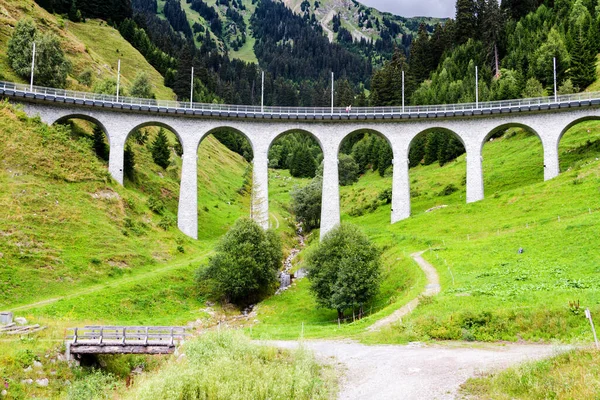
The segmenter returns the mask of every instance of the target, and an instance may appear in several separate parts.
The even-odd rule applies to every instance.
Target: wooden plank
[[[117,345],[111,346],[96,346],[92,345],[84,346],[75,346],[71,345],[70,352],[73,354],[170,354],[174,352],[176,346],[157,346],[153,345],[143,346],[121,346]]]

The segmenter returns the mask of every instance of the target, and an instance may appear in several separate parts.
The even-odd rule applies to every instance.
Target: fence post
[[[585,313],[586,318],[589,320],[593,334],[595,342],[596,349],[600,349],[597,336],[594,325],[589,308],[586,308]]]

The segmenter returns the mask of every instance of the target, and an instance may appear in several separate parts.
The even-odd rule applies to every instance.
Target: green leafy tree
[[[135,181],[135,155],[131,146],[128,142],[125,147],[124,154],[124,173],[127,178],[131,181]]]
[[[319,177],[315,177],[309,184],[302,188],[296,187],[290,193],[292,198],[291,205],[297,220],[302,223],[305,230],[310,231],[320,226],[322,198],[322,179]]]
[[[564,41],[557,28],[552,28],[549,33],[546,41],[535,52],[533,56],[533,71],[536,78],[546,87],[552,87],[554,80],[554,73],[553,58],[556,57],[557,73],[557,79],[560,81],[565,78],[571,59]]]
[[[348,186],[358,181],[359,177],[359,166],[352,156],[344,154],[340,154],[338,160],[339,158],[338,168],[339,178],[339,182],[341,186]]]
[[[216,254],[210,258],[206,269],[198,273],[199,279],[208,279],[211,283],[215,294],[223,297],[226,301],[242,306],[250,304],[259,300],[272,292],[277,281],[277,272],[280,267],[283,256],[281,240],[275,232],[270,230],[265,232],[256,222],[248,218],[241,218],[234,225],[219,242],[216,248]]]
[[[67,77],[71,69],[71,64],[67,59],[61,47],[60,42],[57,36],[51,33],[43,34],[39,33],[35,24],[31,19],[23,19],[18,22],[7,46],[7,55],[11,66],[16,73],[23,78],[30,78],[31,74],[32,51],[34,40],[36,44],[35,83],[42,85],[61,88],[65,86]]]
[[[319,306],[337,310],[338,318],[343,318],[345,310],[358,310],[358,315],[362,315],[363,306],[373,299],[378,292],[381,280],[381,264],[380,257],[381,253],[357,227],[347,224],[341,224],[325,236],[319,246],[307,256],[308,276],[310,283],[310,290],[314,295]]]
[[[151,152],[154,163],[165,169],[169,166],[170,162],[170,152],[168,140],[165,131],[161,128],[158,133],[155,139],[151,145]]]
[[[33,20],[29,18],[23,18],[16,25],[7,46],[7,52],[6,54],[13,70],[22,78],[29,78],[31,73],[32,51],[32,47],[37,33],[37,28]]]
[[[141,72],[137,74],[129,91],[130,96],[140,98],[146,98],[148,99],[155,98],[152,85],[149,78],[148,74],[144,72]]]
[[[109,148],[105,141],[105,137],[104,133],[100,127],[95,126],[93,130],[93,148],[96,154],[101,160],[108,161],[109,155]]]

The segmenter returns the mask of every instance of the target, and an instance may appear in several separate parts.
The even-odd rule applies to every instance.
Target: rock
[[[49,383],[49,380],[47,378],[43,378],[41,379],[37,379],[36,382],[37,385],[43,387],[47,387]]]
[[[23,372],[27,372],[25,373],[32,371],[32,367],[30,366],[26,367],[28,368],[23,369]]]
[[[33,364],[34,367],[37,368],[41,368],[43,367],[42,363],[38,361],[34,361]]]
[[[25,380],[21,380],[21,383],[29,385],[33,383],[33,380],[31,379],[23,379]]]
[[[66,356],[64,354],[60,353],[57,356],[57,360],[60,361],[66,361]]]
[[[18,317],[14,319],[14,322],[20,325],[25,325],[27,324],[27,320],[23,317]]]

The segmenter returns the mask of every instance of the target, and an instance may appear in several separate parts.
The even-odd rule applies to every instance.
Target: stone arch
[[[596,121],[600,122],[600,116],[594,115],[582,117],[574,120],[565,126],[565,127],[560,133],[556,141],[555,146],[556,146],[555,150],[558,157],[559,169],[560,173],[563,167],[561,165],[561,159],[560,146],[563,139],[565,135],[570,129],[582,123],[592,121]],[[564,162],[564,157],[563,160]]]
[[[274,136],[269,142],[267,149],[267,151],[270,150],[274,142],[280,138],[288,134],[295,133],[303,133],[308,135],[315,139],[322,151],[325,152],[325,148],[323,143],[319,137],[319,136],[310,131],[306,129],[298,128],[292,128],[279,133]]]
[[[76,119],[84,120],[92,123],[96,125],[101,128],[105,135],[108,141],[109,145],[111,144],[111,138],[110,133],[102,122],[101,122],[96,118],[86,114],[82,113],[75,113],[73,114],[69,114],[63,115],[54,120],[50,125],[65,123],[69,120]]]
[[[449,128],[444,127],[440,126],[433,126],[418,132],[412,136],[408,142],[408,147],[407,145],[405,156],[408,161],[410,150],[416,138],[424,134],[434,131],[441,131],[448,134],[452,135],[460,140],[465,149],[468,149],[467,144],[467,139],[457,132]]]
[[[494,128],[485,135],[482,139],[480,146],[480,150],[483,150],[483,146],[487,143],[490,138],[500,132],[505,131],[510,128],[520,128],[525,130],[536,135],[539,140],[543,145],[543,140],[541,135],[539,134],[537,130],[526,124],[514,122],[510,122],[498,126]]]
[[[469,182],[469,170],[468,165],[460,165],[460,169],[464,172],[467,181],[465,187],[465,183],[453,177],[450,182],[446,181],[442,181],[443,186],[437,186],[437,181],[434,185],[430,180],[416,182],[416,171],[411,171],[410,160],[410,153],[417,140],[432,132],[440,132],[457,140],[463,147],[466,154],[470,152],[468,137],[464,136],[460,133],[448,127],[441,125],[437,125],[420,130],[407,140],[408,145],[401,150],[405,152],[402,156],[406,166],[404,166],[406,175],[401,183],[402,185],[406,185],[404,200],[408,205],[399,204],[399,206],[405,207],[404,216],[409,215],[415,207],[421,212],[434,206],[440,206],[448,204],[447,197],[456,193],[460,193],[464,190],[467,203],[470,198],[469,192],[473,191],[474,184]],[[451,163],[447,163],[446,167],[454,168]],[[437,161],[431,164],[437,164]]]
[[[350,132],[344,135],[341,139],[338,145],[337,154],[340,154],[341,147],[345,140],[349,138],[351,135],[362,132],[374,134],[384,139],[393,151],[393,146],[391,141],[389,137],[381,130],[370,128],[357,128],[359,129],[354,129]]]
[[[173,126],[163,122],[156,120],[152,120],[145,121],[135,126],[128,131],[124,139],[123,143],[126,143],[129,138],[133,132],[137,130],[142,129],[146,127],[158,127],[163,128],[173,133],[177,138],[180,144],[183,146],[184,142],[181,135]]]
[[[519,122],[507,122],[493,128],[482,137],[480,145],[480,152],[482,159],[482,180],[484,195],[488,191],[488,195],[495,191],[489,187],[496,185],[500,185],[500,191],[509,190],[532,183],[526,180],[535,175],[533,174],[527,174],[523,176],[519,177],[519,171],[524,171],[532,165],[523,165],[518,169],[509,169],[509,171],[518,171],[511,173],[514,177],[516,173],[516,182],[522,182],[517,185],[509,185],[506,187],[508,181],[504,180],[504,176],[501,180],[496,179],[492,179],[494,171],[490,175],[490,159],[484,156],[484,148],[491,138],[500,133],[504,132],[508,129],[513,128],[519,128],[534,135],[541,146],[540,151],[535,153],[540,155],[539,170],[536,163],[535,169],[529,170],[536,170],[542,174],[542,182],[546,167],[545,162],[545,147],[547,144],[540,130],[535,128],[531,125]],[[488,175],[487,184],[486,183],[486,171]],[[530,159],[535,159],[536,156]],[[504,172],[504,175],[508,173]]]
[[[245,131],[239,128],[232,126],[228,125],[224,125],[220,126],[210,129],[209,131],[205,132],[201,135],[200,139],[197,144],[196,152],[197,152],[202,142],[209,136],[213,134],[218,132],[218,131],[227,129],[233,131],[237,134],[242,136],[249,143],[253,153],[257,150],[254,142],[251,136]]]

